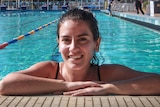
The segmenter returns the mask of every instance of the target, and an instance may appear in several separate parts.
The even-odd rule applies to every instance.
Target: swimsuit
[[[59,63],[57,63],[58,65],[56,73],[56,75],[55,79],[58,79],[59,67]],[[98,67],[97,72],[98,76],[98,80],[101,81],[100,73],[99,66]]]
[[[57,63],[58,65],[56,73],[56,75],[55,79],[58,79],[59,67],[59,63]]]

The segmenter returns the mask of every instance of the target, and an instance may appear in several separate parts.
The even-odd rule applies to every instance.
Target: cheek
[[[95,47],[94,47],[94,44],[88,46],[88,48],[86,48],[86,51],[87,51],[88,55],[90,55],[90,57],[92,57],[95,51]],[[87,47],[87,46],[86,47]]]
[[[64,53],[66,50],[66,46],[65,46],[61,44],[59,44],[59,51],[60,53]]]
[[[64,45],[60,45],[59,43],[59,51],[61,55],[63,60],[67,59],[66,58],[66,54],[68,53],[67,49]]]

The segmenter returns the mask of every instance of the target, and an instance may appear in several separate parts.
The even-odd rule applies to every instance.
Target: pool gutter
[[[125,20],[138,24],[143,26],[146,27],[153,29],[157,31],[160,31],[160,17],[152,17],[148,15],[144,15],[132,13],[126,12],[120,12],[114,11],[112,12],[113,16],[123,19],[124,20]],[[108,14],[108,10],[100,10],[103,12],[107,14]]]

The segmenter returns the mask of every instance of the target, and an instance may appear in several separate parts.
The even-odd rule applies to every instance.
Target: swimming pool
[[[96,53],[100,56],[100,64],[107,63],[107,64],[114,63],[125,65],[137,70],[148,72],[153,72],[160,73],[159,68],[160,70],[160,63],[159,59],[160,55],[160,33],[152,30],[120,19],[115,17],[110,17],[103,13],[97,11],[93,13],[97,19],[99,24],[100,32],[102,38],[101,41],[100,52]],[[27,37],[13,44],[11,44],[4,49],[0,50],[0,79],[7,75],[8,73],[27,68],[37,62],[42,61],[51,60],[54,48],[57,44],[56,43],[56,26],[57,22],[39,31],[34,34]],[[0,39],[0,43],[7,42],[20,35],[24,34],[56,19],[64,13],[60,11],[54,12],[51,11],[49,12],[32,11],[28,11],[30,12],[26,12],[20,13],[22,12],[10,13],[0,13],[0,30],[1,34]],[[60,58],[57,55],[56,58]]]

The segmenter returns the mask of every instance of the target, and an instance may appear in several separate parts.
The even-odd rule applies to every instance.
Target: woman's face
[[[66,20],[66,21],[62,23],[60,28],[59,31],[59,41],[58,39],[59,47],[59,51],[61,54],[65,63],[69,67],[76,70],[80,70],[81,69],[89,64],[90,64],[90,60],[91,60],[95,51],[98,51],[99,43],[99,41],[94,41],[92,32],[91,31],[87,24],[87,23],[83,22],[85,21],[80,20],[76,21],[72,20]]]

